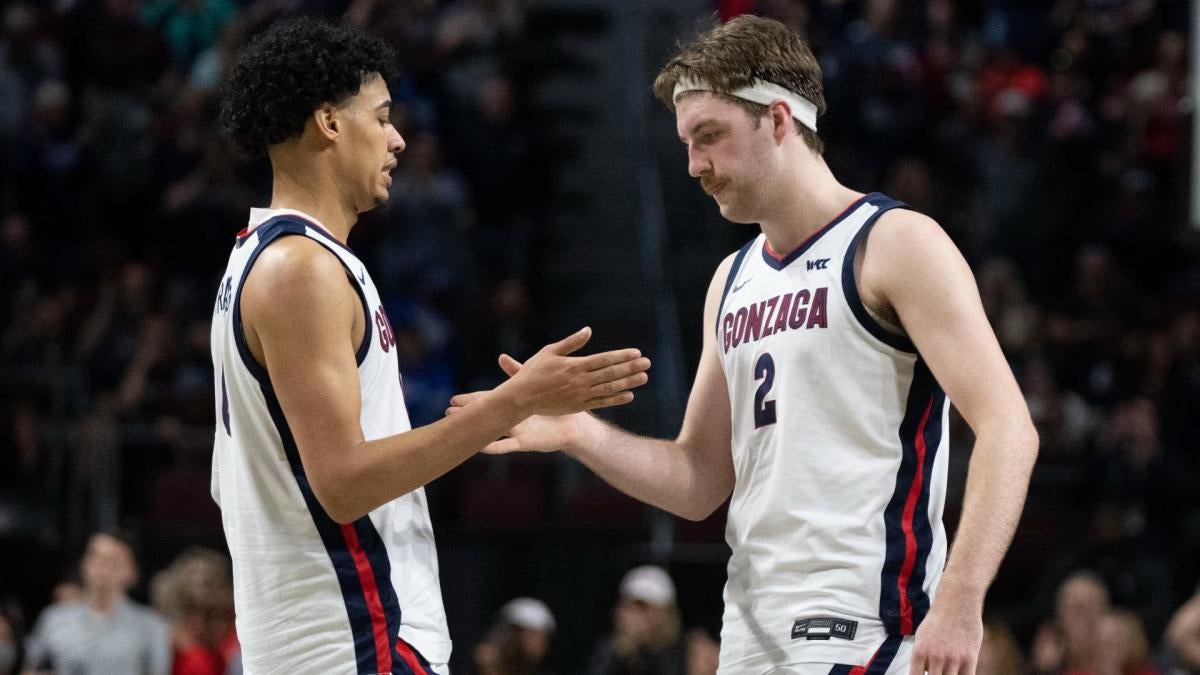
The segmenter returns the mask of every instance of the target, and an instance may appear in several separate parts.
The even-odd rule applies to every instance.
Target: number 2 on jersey
[[[775,366],[772,356],[768,353],[763,353],[756,362],[754,372],[756,381],[762,380],[755,394],[754,417],[755,429],[776,423],[776,403],[772,400],[768,401],[766,398],[773,386],[775,374]]]

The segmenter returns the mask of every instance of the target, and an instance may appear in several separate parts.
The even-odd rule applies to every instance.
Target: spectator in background
[[[1034,639],[1032,660],[1033,671],[1037,673],[1086,672],[1094,666],[1101,620],[1110,610],[1108,590],[1103,580],[1092,571],[1077,571],[1066,578],[1059,587],[1054,618],[1040,627]]]
[[[719,665],[719,643],[704,628],[693,628],[686,633],[686,675],[715,675]]]
[[[613,610],[613,630],[611,635],[599,645],[593,657],[589,671],[590,675],[682,675],[685,671],[685,654],[681,636],[681,622],[676,600],[675,586],[667,572],[660,567],[648,565],[634,568],[627,573],[620,584],[619,596]]]
[[[117,673],[132,673],[146,675],[169,675],[171,666],[170,647],[167,625],[158,615],[129,599],[127,594],[137,581],[138,572],[132,545],[120,534],[101,532],[91,536],[81,564],[85,600],[51,606],[41,614],[29,642],[25,667],[36,672],[70,673],[74,675],[113,675]]]
[[[233,595],[230,562],[226,556],[210,549],[194,548],[183,553],[166,569],[156,575],[151,585],[151,594],[154,607],[171,621],[171,641],[174,655],[171,675],[225,675],[231,662],[237,662],[238,647],[234,626]]]
[[[169,47],[174,64],[186,72],[198,56],[218,42],[223,27],[234,18],[237,8],[233,0],[149,0],[141,10],[141,19],[144,24],[158,30]]]
[[[984,309],[1002,347],[1007,357],[1018,364],[1027,359],[1032,346],[1040,337],[1038,333],[1039,319],[1037,308],[1030,301],[1019,270],[1011,260],[1004,258],[990,258],[979,267],[978,277],[979,289]]]
[[[556,627],[555,619],[547,606],[539,600],[527,597],[520,597],[510,601],[501,609],[497,620],[482,643],[476,647],[473,655],[478,675],[547,675],[546,658]]]
[[[1097,648],[1095,654],[1095,665],[1090,672],[1096,675],[1158,675],[1158,671],[1151,665],[1149,642],[1147,638],[1142,619],[1135,613],[1125,610],[1116,609],[1108,612],[1101,618],[1097,640]]]
[[[23,642],[24,636],[22,616],[19,607],[12,600],[2,600],[0,604],[0,675],[18,675],[23,659]]]
[[[1023,656],[1015,638],[1007,625],[997,621],[985,621],[984,635],[975,675],[1013,675],[1027,672]]]

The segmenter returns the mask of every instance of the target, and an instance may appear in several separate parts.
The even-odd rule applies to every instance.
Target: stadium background
[[[382,34],[401,55],[402,76],[392,83],[395,122],[407,140],[388,207],[364,216],[349,243],[370,265],[393,318],[413,423],[437,419],[451,394],[497,383],[496,353],[523,355],[585,323],[596,328],[592,348],[637,345],[655,360],[651,384],[633,405],[605,416],[646,434],[675,434],[698,355],[703,291],[717,262],[755,232],[723,221],[687,172],[671,115],[651,99],[649,84],[677,40],[746,9],[781,19],[808,37],[822,64],[829,112],[821,121],[828,162],[846,185],[896,196],[940,221],[974,266],[988,313],[1026,394],[1043,442],[1025,516],[988,600],[988,614],[1010,627],[1024,650],[1053,611],[1056,586],[1073,569],[1097,570],[1116,603],[1139,614],[1158,662],[1174,660],[1162,637],[1167,621],[1200,582],[1200,472],[1200,259],[1189,217],[1192,104],[1188,97],[1191,8],[1186,0],[842,0],[707,2],[680,0],[61,0],[0,3],[0,598],[31,625],[56,583],[72,574],[89,533],[118,526],[136,535],[143,580],[133,597],[146,599],[146,580],[191,545],[223,549],[218,512],[208,496],[213,407],[208,321],[218,273],[249,206],[267,203],[269,167],[237,162],[214,125],[219,83],[236,50],[271,21],[294,13],[341,17]],[[471,672],[470,654],[504,601],[521,594],[542,598],[559,619],[551,661],[559,673],[580,672],[594,641],[606,631],[618,580],[635,563],[667,566],[679,588],[684,625],[718,630],[725,559],[722,512],[699,524],[678,520],[624,497],[563,456],[476,457],[429,486],[457,672]],[[969,429],[955,419],[947,526],[953,530],[970,450]]]

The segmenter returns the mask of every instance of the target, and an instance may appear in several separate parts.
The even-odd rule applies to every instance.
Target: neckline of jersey
[[[248,225],[237,234],[237,238],[239,245],[253,233],[270,223],[281,218],[294,218],[305,222],[309,226],[326,237],[330,241],[349,253],[355,254],[349,246],[338,239],[314,218],[294,209],[264,209],[280,211],[274,215],[269,216],[259,223],[253,226]]]
[[[764,243],[761,249],[763,259],[770,267],[781,271],[806,252],[825,234],[856,211],[864,204],[882,195],[876,191],[861,196],[849,204],[842,212],[821,228],[813,233],[791,252],[782,256],[778,254],[771,248],[770,243],[764,235]]]

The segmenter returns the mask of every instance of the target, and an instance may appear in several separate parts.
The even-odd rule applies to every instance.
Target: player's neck
[[[343,244],[347,242],[349,233],[357,219],[357,212],[343,202],[335,181],[315,168],[307,172],[274,170],[270,208],[296,210],[315,218],[327,231]]]
[[[792,175],[786,177],[787,188],[776,191],[779,197],[766,209],[771,216],[760,221],[760,226],[774,250],[783,255],[794,250],[837,217],[862,194],[840,184],[829,169],[822,158],[815,156],[811,160],[799,163]]]

